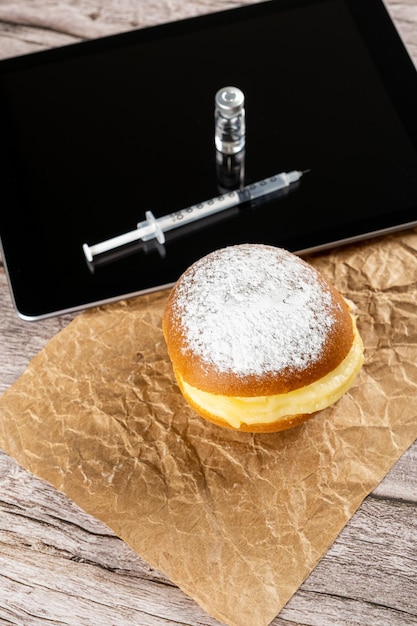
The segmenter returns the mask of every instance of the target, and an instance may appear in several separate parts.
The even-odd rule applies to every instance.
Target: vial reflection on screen
[[[236,154],[227,155],[217,150],[216,153],[216,164],[217,186],[220,193],[241,188],[245,183],[245,149]]]

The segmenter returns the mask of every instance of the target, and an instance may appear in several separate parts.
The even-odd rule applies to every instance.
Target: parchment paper
[[[308,258],[357,308],[358,325],[364,341],[366,362],[353,389],[336,404],[307,423],[283,433],[260,435],[236,433],[205,422],[187,407],[175,383],[161,330],[161,315],[168,291],[161,292],[83,312],[36,356],[21,377],[0,399],[0,446],[34,474],[54,484],[88,512],[102,520],[154,567],[165,573],[210,614],[229,626],[263,626],[269,624],[317,563],[360,504],[417,436],[417,232],[413,230]]]

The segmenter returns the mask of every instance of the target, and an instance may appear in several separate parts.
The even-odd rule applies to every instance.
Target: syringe
[[[151,211],[146,211],[144,220],[138,223],[136,229],[92,245],[84,243],[82,247],[86,260],[93,263],[94,257],[139,240],[146,241],[155,238],[162,245],[165,241],[165,232],[171,230],[255,199],[266,196],[286,187],[299,180],[305,172],[295,170],[288,172],[284,172],[211,199],[161,217],[156,219]]]

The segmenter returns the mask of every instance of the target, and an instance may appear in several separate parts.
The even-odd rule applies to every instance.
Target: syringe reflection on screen
[[[138,223],[136,229],[92,245],[84,243],[82,247],[86,260],[91,263],[98,256],[134,242],[141,241],[145,242],[155,239],[162,245],[165,241],[165,232],[178,228],[247,202],[264,197],[287,187],[299,180],[305,172],[295,170],[288,172],[283,172],[237,190],[231,191],[211,199],[161,217],[156,219],[150,210],[145,213],[146,219]]]

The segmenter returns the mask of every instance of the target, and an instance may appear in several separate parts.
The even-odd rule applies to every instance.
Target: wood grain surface
[[[65,496],[19,467],[15,461],[0,450],[0,624],[35,625],[177,626],[181,624],[214,626],[218,623],[161,574],[150,567],[103,524],[87,515]],[[364,502],[319,564],[273,622],[273,626],[341,626],[345,625],[396,626],[417,625],[417,442],[402,457],[382,482]],[[11,2],[0,1],[0,59],[172,20],[241,5],[246,3],[221,0],[112,0],[105,2],[90,0],[15,0]],[[6,390],[23,372],[31,358],[73,318],[69,315],[31,323],[20,320],[14,311],[3,266],[0,262],[0,392]],[[387,5],[412,57],[417,61],[417,0],[390,0]]]

